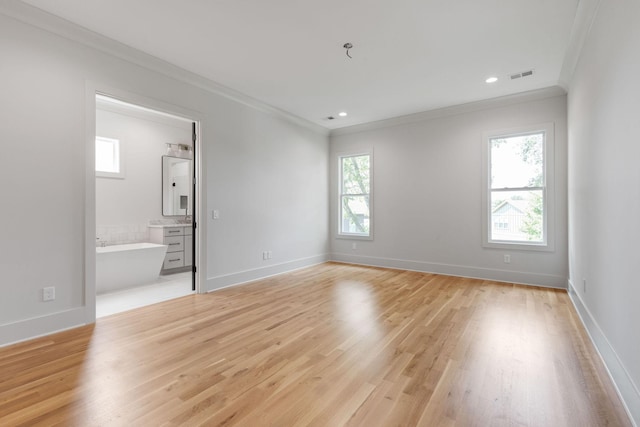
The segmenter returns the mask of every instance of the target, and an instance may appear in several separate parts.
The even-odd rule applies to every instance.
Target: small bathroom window
[[[95,148],[96,160],[95,165],[97,177],[117,178],[124,179],[124,169],[122,159],[122,149],[121,142],[117,139],[102,137],[96,137],[96,143]]]

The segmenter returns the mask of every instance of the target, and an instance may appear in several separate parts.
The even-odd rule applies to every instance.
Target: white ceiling
[[[22,0],[27,3],[132,47],[140,50],[316,124],[332,129],[557,85],[570,36],[579,0],[209,0]],[[533,77],[510,81],[508,74],[534,69]],[[354,44],[349,60],[342,45],[347,42]],[[501,79],[490,86],[483,81],[493,74]],[[339,111],[349,112],[346,118],[337,118]],[[326,116],[336,116],[335,120],[329,121]]]

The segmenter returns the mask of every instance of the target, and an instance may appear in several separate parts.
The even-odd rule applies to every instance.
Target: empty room
[[[0,176],[5,187],[0,218],[0,426],[637,426],[640,422],[640,283],[636,269],[640,264],[640,119],[640,3],[633,0],[488,1],[301,1],[3,0],[0,4]]]

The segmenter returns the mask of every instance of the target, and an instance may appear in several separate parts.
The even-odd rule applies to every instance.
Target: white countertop
[[[162,228],[181,227],[192,227],[192,223],[187,223],[189,224],[149,224],[148,227],[151,228]]]

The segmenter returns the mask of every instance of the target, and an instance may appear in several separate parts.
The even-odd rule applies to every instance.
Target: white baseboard
[[[633,425],[637,427],[640,420],[640,392],[627,370],[589,310],[582,300],[580,296],[575,290],[574,284],[569,279],[568,284],[569,296],[586,330],[602,360],[609,374],[630,418]]]
[[[377,257],[362,256],[343,253],[332,253],[330,259],[334,261],[364,265],[399,269],[431,273],[496,281],[539,286],[555,288],[566,289],[566,277],[553,275],[535,273],[493,269],[446,264]]]
[[[81,326],[86,324],[86,312],[85,307],[80,307],[59,312],[48,315],[32,318],[2,325],[0,325],[0,347],[6,346],[31,339],[51,334],[76,327]]]
[[[298,269],[322,263],[328,261],[328,255],[325,254],[294,260],[287,262],[239,272],[208,278],[205,284],[205,293],[224,288],[238,285]]]

